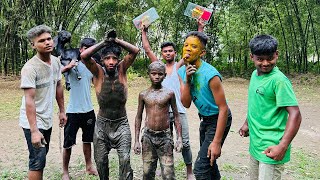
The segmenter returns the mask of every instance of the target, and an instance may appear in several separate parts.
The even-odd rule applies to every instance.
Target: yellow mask
[[[184,62],[187,64],[192,63],[190,64],[194,64],[195,61],[200,60],[200,57],[203,55],[204,49],[202,44],[198,37],[194,36],[190,36],[185,40],[183,48],[183,52],[182,57],[184,58]]]

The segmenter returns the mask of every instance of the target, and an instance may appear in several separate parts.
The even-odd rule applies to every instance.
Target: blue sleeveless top
[[[202,60],[201,61],[201,65],[193,75],[191,81],[190,93],[191,93],[192,100],[197,108],[200,114],[205,116],[209,116],[218,114],[219,112],[218,106],[216,104],[211,90],[209,84],[210,80],[214,77],[217,76],[221,79],[222,79],[220,73],[212,66],[206,62]],[[184,64],[178,71],[179,74],[184,83],[186,83],[186,67]]]

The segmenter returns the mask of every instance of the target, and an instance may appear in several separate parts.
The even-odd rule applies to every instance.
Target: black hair
[[[249,46],[251,51],[251,54],[258,55],[270,55],[276,52],[277,50],[278,43],[277,39],[270,35],[258,35],[256,36],[250,40]]]
[[[202,32],[196,31],[192,31],[187,34],[185,39],[187,39],[189,36],[193,36],[198,37],[198,38],[204,47],[205,49],[208,39],[208,37]]]
[[[172,46],[175,51],[176,51],[176,45],[172,42],[163,42],[160,47],[161,47],[161,51],[164,47]]]
[[[104,57],[109,54],[112,53],[116,55],[118,57],[120,57],[121,54],[121,50],[122,51],[120,46],[117,44],[113,42],[109,42],[105,47],[101,49],[100,54],[100,55],[102,59],[101,59],[102,61]]]
[[[85,38],[81,40],[80,44],[80,48],[85,47],[89,48],[90,47],[96,44],[96,40],[92,38]]]

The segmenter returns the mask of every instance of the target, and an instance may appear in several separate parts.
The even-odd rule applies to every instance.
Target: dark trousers
[[[197,180],[218,180],[222,177],[221,176],[215,159],[213,166],[210,165],[210,160],[207,156],[208,150],[208,148],[214,138],[216,130],[217,124],[218,115],[209,116],[205,116],[199,115],[201,121],[199,129],[200,135],[200,149],[198,153],[198,156],[195,162],[194,169],[194,174]],[[221,146],[223,145],[225,138],[226,138],[231,126],[232,118],[231,112],[229,110],[227,125],[225,129],[221,144]]]

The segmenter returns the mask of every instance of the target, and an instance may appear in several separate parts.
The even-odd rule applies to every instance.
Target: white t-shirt
[[[35,88],[36,91],[35,96],[36,116],[37,124],[37,128],[47,130],[52,127],[53,111],[53,103],[55,99],[57,82],[61,79],[61,65],[59,59],[56,57],[51,55],[51,65],[44,62],[36,56],[32,57],[23,67],[21,71],[21,84],[20,88]],[[20,111],[20,117],[19,124],[22,128],[31,129],[26,115],[26,109],[25,96],[23,96]]]

